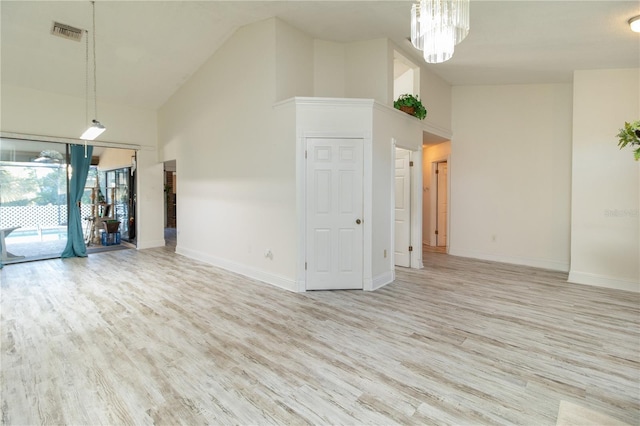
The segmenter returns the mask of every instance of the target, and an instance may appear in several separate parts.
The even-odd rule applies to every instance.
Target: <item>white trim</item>
[[[438,160],[433,160],[430,164],[431,169],[430,174],[430,188],[429,195],[430,199],[429,210],[429,240],[428,244],[433,247],[437,247],[437,238],[435,233],[437,220],[437,195],[438,191],[437,184],[437,176],[436,172],[437,168]]]
[[[427,132],[443,138],[451,141],[453,135],[451,130],[426,121],[422,121],[419,123],[423,132]],[[420,120],[397,109],[391,106],[386,105],[375,101],[374,104],[374,109],[382,110],[387,112],[392,111],[400,116],[404,117],[405,120],[409,120],[414,123],[416,120],[420,121]]]
[[[391,151],[390,174],[390,201],[389,205],[390,213],[390,247],[388,248],[390,264],[389,265],[391,269],[395,268],[395,220],[396,222],[395,213],[395,168],[396,156],[397,142],[395,138],[391,138]]]
[[[366,139],[368,138],[371,139],[371,135],[370,132],[358,131],[302,131],[302,136],[305,141],[310,138],[313,139]],[[306,142],[305,147],[306,149]]]
[[[373,261],[372,257],[373,245],[372,241],[373,233],[372,219],[373,215],[373,143],[371,131],[363,132],[363,228],[363,290],[367,290],[370,288],[364,283],[371,283],[372,277]]]
[[[451,140],[453,135],[451,130],[429,123],[424,122],[422,125],[422,130],[424,131],[446,139]]]
[[[473,250],[457,249],[450,247],[449,252],[450,255],[506,263],[527,266],[563,272],[569,272],[569,262],[552,260],[551,259],[535,258],[494,254],[478,252]]]
[[[159,240],[139,241],[137,241],[136,246],[138,250],[154,248],[161,247],[165,247],[166,243],[164,239]]]
[[[377,102],[372,99],[362,98],[334,98],[312,97],[293,97],[273,104],[273,108],[280,108],[289,104],[294,104],[297,106],[317,106],[315,105],[326,107],[326,106],[333,107],[351,107],[358,106],[370,108]]]
[[[288,278],[277,275],[242,264],[213,256],[196,250],[187,249],[176,247],[176,253],[211,265],[229,271],[272,285],[276,287],[294,292],[298,291],[295,281]]]
[[[423,218],[422,203],[422,173],[423,149],[421,145],[417,150],[405,147],[397,142],[396,138],[392,138],[391,173],[391,203],[390,207],[391,211],[391,234],[392,250],[391,263],[392,267],[396,267],[395,258],[395,171],[396,149],[399,148],[410,152],[410,160],[415,165],[410,170],[410,232],[409,245],[415,249],[409,254],[410,261],[408,266],[413,269],[422,269],[424,266],[422,260],[422,222]],[[419,160],[414,159],[419,155]]]
[[[47,136],[26,134],[7,132],[0,132],[0,137],[8,139],[28,140],[33,141],[52,142],[68,144],[80,145],[84,144],[84,140],[79,139]],[[104,141],[97,141],[88,141],[87,144],[98,147],[108,147],[135,150],[140,150],[144,148],[139,145]],[[148,148],[155,149],[155,147],[143,147],[146,149]]]
[[[422,166],[423,158],[423,149],[421,145],[417,151],[412,151],[411,159],[414,165],[411,169],[411,181],[412,179],[411,189],[412,193],[411,198],[412,207],[411,205],[411,246],[414,248],[410,255],[411,260],[410,264],[412,269],[423,269],[422,256],[422,226],[423,214],[422,210],[423,202],[422,198],[423,178]]]
[[[306,161],[305,157],[306,149],[306,140],[301,131],[296,137],[296,190],[297,234],[296,283],[297,281],[296,291],[301,292],[306,291],[306,270],[305,266],[306,260]]]
[[[447,201],[447,231],[446,244],[445,249],[448,254],[450,250],[451,232],[451,227],[452,219],[451,221],[452,211],[452,202],[451,204],[452,197],[451,193],[452,185],[452,173],[453,173],[451,161],[451,156],[449,153],[446,157],[447,165]]]
[[[578,284],[610,288],[615,289],[636,292],[640,292],[640,282],[625,278],[615,277],[577,271],[570,271],[567,282]]]
[[[373,291],[392,283],[395,279],[395,270],[391,270],[378,275],[371,280],[370,288],[366,289],[368,291]]]
[[[438,177],[436,173],[437,165],[438,163],[447,162],[447,199],[448,199],[446,216],[447,216],[446,250],[449,254],[449,250],[451,238],[451,200],[451,169],[450,154],[434,158],[431,162],[431,180],[429,198],[430,196],[430,222],[429,226],[430,230],[429,237],[429,245],[437,248],[437,238],[435,233],[438,211],[437,198],[438,190],[437,181]]]

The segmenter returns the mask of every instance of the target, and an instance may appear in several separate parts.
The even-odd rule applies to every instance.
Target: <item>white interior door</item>
[[[307,138],[306,189],[307,228],[306,237],[306,290],[345,289],[363,289],[363,283],[363,162],[363,139],[333,139]]]
[[[447,174],[448,166],[447,162],[440,162],[437,166],[437,246],[447,246],[447,218],[448,200],[447,186],[448,172]]]
[[[411,171],[410,166],[411,156],[411,152],[400,148],[396,148],[395,171],[395,231],[394,256],[395,266],[411,267],[411,253],[409,249],[411,238]]]

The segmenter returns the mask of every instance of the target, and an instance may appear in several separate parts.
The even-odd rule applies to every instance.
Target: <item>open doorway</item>
[[[394,265],[419,269],[422,268],[422,254],[420,249],[422,230],[422,215],[420,207],[422,200],[421,184],[422,168],[422,154],[420,150],[414,151],[398,146],[394,143],[394,150],[393,173],[394,179],[393,194],[394,202],[393,255]]]
[[[449,222],[450,212],[449,198],[450,188],[450,164],[451,142],[443,138],[433,138],[431,143],[423,145],[423,161],[424,165],[423,182],[423,232],[422,236],[423,246],[423,257],[431,253],[448,253],[450,226]]]
[[[172,160],[164,162],[164,213],[165,219],[164,223],[165,229],[165,245],[175,249],[177,243],[177,167],[176,160]]]
[[[89,253],[114,249],[127,246],[131,248],[136,246],[136,151],[129,149],[94,147],[93,155],[98,161],[92,161],[92,165],[89,171],[85,188],[87,202],[84,206],[88,212],[83,218],[85,241]],[[117,226],[105,235],[105,222],[118,222]]]
[[[447,245],[448,211],[448,161],[440,161],[435,163],[435,202],[432,211],[435,217],[435,246],[446,249]]]

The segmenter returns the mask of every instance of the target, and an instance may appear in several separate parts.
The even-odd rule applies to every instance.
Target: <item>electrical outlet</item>
[[[387,258],[387,251],[385,248],[384,253],[384,258]]]
[[[273,260],[273,254],[270,249],[267,249],[265,252],[265,257],[271,260]]]

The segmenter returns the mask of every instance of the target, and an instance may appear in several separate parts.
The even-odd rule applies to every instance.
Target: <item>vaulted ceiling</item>
[[[158,109],[224,42],[240,26],[275,16],[316,38],[340,42],[347,42],[385,37],[391,39],[418,62],[422,59],[408,42],[410,1],[105,1],[96,1],[96,35],[98,71],[98,97],[103,101],[143,108]],[[457,47],[454,57],[446,63],[425,66],[453,85],[553,83],[570,82],[575,69],[631,68],[640,66],[640,35],[630,31],[626,20],[640,13],[640,4],[637,0],[569,1],[471,0],[471,29],[468,37]],[[80,97],[85,93],[85,41],[75,42],[51,35],[52,21],[91,30],[91,6],[89,1],[2,1],[0,5],[1,23],[1,83]]]

